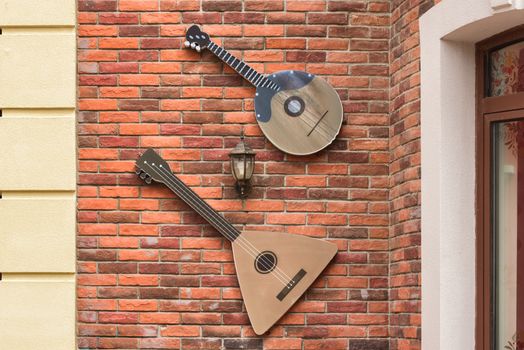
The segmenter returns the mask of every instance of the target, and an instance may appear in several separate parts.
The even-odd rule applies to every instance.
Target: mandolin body
[[[342,125],[343,115],[342,105],[338,94],[325,80],[312,74],[300,71],[283,71],[266,76],[266,77],[278,86],[278,90],[259,86],[256,91],[255,102],[255,113],[258,124],[269,141],[282,151],[295,155],[307,155],[317,152],[331,144],[338,134]]]
[[[284,315],[287,310],[297,301],[317,278],[337,252],[337,245],[310,237],[279,232],[243,231],[232,243],[235,265],[241,291],[251,323],[256,334],[263,334]],[[262,269],[257,269],[256,257],[265,252],[274,254],[275,260],[275,269],[270,272],[264,272],[264,267],[270,268],[270,264],[262,264]],[[298,282],[288,284],[293,279]],[[258,253],[254,253],[255,248]]]

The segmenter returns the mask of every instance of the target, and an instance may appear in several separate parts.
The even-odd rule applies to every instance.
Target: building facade
[[[524,5],[520,0],[83,0],[16,1],[0,0],[0,156],[4,171],[0,179],[0,348],[15,349],[342,349],[358,350],[521,349],[524,338],[524,282],[520,235],[519,173],[524,175],[524,128],[520,128],[524,107]],[[147,184],[135,174],[135,160],[149,147],[160,153],[182,180],[240,230],[285,232],[335,242],[339,253],[297,303],[265,335],[257,336],[251,327],[238,285],[230,243],[162,184]],[[265,138],[254,116],[254,88],[207,50],[201,53],[184,47],[186,29],[198,23],[211,39],[265,75],[283,70],[302,70],[322,77],[338,91],[344,112],[341,131],[329,147],[311,156],[293,156],[280,151]],[[251,191],[246,199],[238,198],[228,156],[241,137],[257,152]]]

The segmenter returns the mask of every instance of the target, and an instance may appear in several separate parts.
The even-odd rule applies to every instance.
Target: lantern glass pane
[[[254,170],[254,157],[250,156],[246,156],[246,171],[245,178],[246,180],[251,178],[253,174]]]
[[[236,156],[232,157],[232,170],[237,180],[241,181],[245,180],[245,174],[246,176],[245,169],[245,163],[243,154],[238,156]]]

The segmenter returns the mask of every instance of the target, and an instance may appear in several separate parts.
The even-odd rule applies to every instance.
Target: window
[[[478,95],[477,140],[477,285],[477,350],[511,350],[524,349],[524,27],[520,27],[477,44]]]

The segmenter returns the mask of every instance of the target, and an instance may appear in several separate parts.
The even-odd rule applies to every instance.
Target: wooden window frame
[[[492,222],[491,191],[492,187],[491,168],[491,127],[493,123],[522,119],[524,107],[524,92],[512,95],[493,97],[486,97],[487,83],[489,81],[488,58],[489,53],[494,50],[524,39],[524,26],[519,26],[480,42],[476,46],[476,75],[477,79],[476,100],[476,193],[476,329],[476,350],[493,350],[492,327],[492,321],[494,307],[493,300],[492,268],[493,263],[491,226]]]

